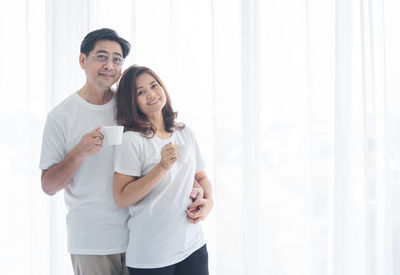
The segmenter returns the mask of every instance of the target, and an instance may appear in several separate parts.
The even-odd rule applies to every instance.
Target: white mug
[[[104,136],[103,144],[112,145],[117,145],[121,144],[122,140],[123,132],[123,126],[103,126],[105,127],[101,127],[99,130]]]
[[[191,148],[189,146],[181,144],[174,144],[175,147],[177,151],[178,161],[183,162],[181,163],[186,163],[189,159],[190,155],[192,152]]]

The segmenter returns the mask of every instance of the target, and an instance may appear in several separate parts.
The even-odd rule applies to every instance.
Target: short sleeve
[[[56,120],[49,116],[48,115],[45,125],[42,140],[42,145],[40,162],[39,167],[40,169],[45,170],[51,167],[60,162],[65,158],[66,154],[65,143],[66,143],[65,139],[65,135],[64,131],[62,127]]]
[[[197,173],[205,169],[205,163],[199,147],[196,139],[194,134],[191,129],[186,126],[185,125],[184,131],[186,131],[188,136],[191,141],[193,148],[195,156],[196,162],[196,173]]]
[[[141,176],[142,164],[140,160],[140,155],[141,157],[140,150],[140,136],[132,132],[124,132],[123,137],[121,145],[117,146],[115,155],[114,168],[115,172],[117,172],[121,174],[139,177]]]

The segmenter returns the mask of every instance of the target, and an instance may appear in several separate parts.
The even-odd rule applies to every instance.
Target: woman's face
[[[138,77],[136,83],[136,91],[137,97],[138,107],[142,113],[144,113],[148,117],[157,113],[161,112],[166,103],[166,96],[164,90],[153,76],[147,73],[144,73]]]

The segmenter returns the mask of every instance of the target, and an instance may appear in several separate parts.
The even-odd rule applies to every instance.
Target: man
[[[119,209],[113,199],[113,176],[114,146],[103,146],[103,136],[99,131],[100,126],[115,125],[114,116],[115,98],[111,86],[120,78],[123,62],[130,50],[130,44],[113,30],[109,29],[98,29],[87,34],[81,44],[79,63],[86,75],[86,82],[80,90],[68,97],[51,111],[48,115],[44,131],[40,164],[42,188],[46,194],[52,195],[63,189],[68,212],[67,217],[68,251],[70,253],[75,274],[93,275],[104,274],[129,274],[125,264],[125,253],[128,242],[128,228],[126,223],[129,215],[127,209]],[[202,198],[201,190],[195,188],[191,196],[196,198],[199,191],[199,198],[193,206],[201,210],[187,218],[194,222],[204,219],[213,205]]]
[[[114,146],[102,146],[103,135],[98,131],[99,126],[114,125],[114,107],[115,103],[114,94],[110,87],[120,78],[124,58],[129,54],[130,44],[124,39],[119,37],[115,31],[108,29],[99,29],[88,34],[81,43],[79,63],[86,75],[86,83],[80,90],[67,98],[49,113],[44,130],[40,167],[42,171],[42,189],[47,194],[52,195],[63,189],[68,210],[67,219],[68,248],[72,261],[75,274],[129,274],[125,268],[124,257],[128,239],[128,231],[126,223],[128,216],[127,209],[118,209],[114,202],[112,193]]]

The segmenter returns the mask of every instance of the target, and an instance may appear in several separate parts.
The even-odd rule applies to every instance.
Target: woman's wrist
[[[165,168],[161,162],[160,162],[154,167],[157,169],[162,173],[165,173],[169,170],[166,166]]]

